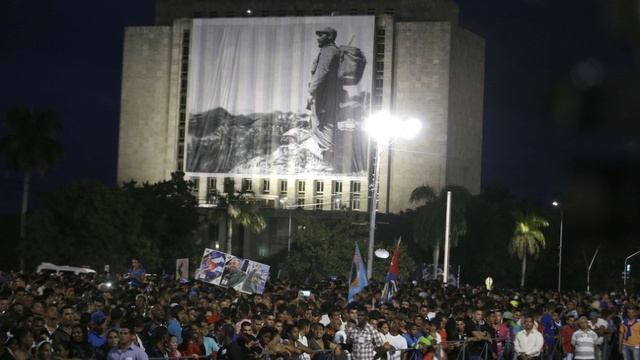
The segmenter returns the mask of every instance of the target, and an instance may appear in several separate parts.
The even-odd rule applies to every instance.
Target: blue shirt
[[[121,350],[120,346],[116,346],[115,348],[110,351],[107,357],[107,360],[149,360],[148,355],[140,348],[134,344],[130,344],[128,348],[123,351]]]
[[[88,340],[91,345],[95,347],[99,347],[105,344],[107,339],[103,337],[94,330],[90,330],[88,334]]]

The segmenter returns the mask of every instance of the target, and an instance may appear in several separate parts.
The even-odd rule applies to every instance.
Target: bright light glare
[[[398,120],[393,117],[388,113],[384,112],[380,112],[375,114],[368,118],[365,124],[365,129],[373,139],[380,143],[388,143],[391,138],[399,136],[406,138],[410,138],[416,135],[421,128],[421,123],[417,120],[412,118],[404,121]]]
[[[111,282],[107,282],[106,285],[107,287],[111,287],[112,285],[112,283]]]
[[[557,207],[558,205],[559,207],[559,203],[557,201],[553,201],[552,204],[552,205]]]

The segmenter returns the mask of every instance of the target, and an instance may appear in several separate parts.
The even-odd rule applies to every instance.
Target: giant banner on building
[[[227,288],[233,288],[238,291],[251,294],[262,294],[269,275],[270,266],[247,259],[239,258],[229,254],[208,248],[204,251],[200,265],[196,272],[195,279],[211,284]]]
[[[367,172],[367,138],[362,122],[370,114],[374,37],[374,16],[335,16],[324,17],[194,19],[190,43],[187,110],[188,116],[186,170],[189,175],[204,174],[215,176],[245,176],[249,177],[309,175],[365,177]]]

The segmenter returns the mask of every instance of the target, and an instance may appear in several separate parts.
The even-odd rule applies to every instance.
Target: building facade
[[[367,63],[364,76],[357,89],[364,97],[353,96],[360,112],[343,122],[341,129],[360,128],[359,120],[368,114],[384,110],[397,118],[417,118],[423,129],[412,139],[396,139],[381,153],[378,212],[395,213],[417,206],[409,203],[409,193],[418,186],[428,184],[438,189],[448,184],[463,185],[475,194],[480,191],[484,73],[484,40],[458,25],[458,5],[450,0],[351,1],[252,1],[158,0],[156,4],[156,25],[151,27],[132,27],[125,30],[118,172],[118,182],[133,180],[154,182],[167,179],[173,171],[182,170],[198,184],[196,194],[203,206],[214,206],[213,190],[221,190],[224,178],[232,178],[245,189],[252,190],[271,208],[288,207],[321,210],[350,209],[356,211],[369,211],[374,150],[369,140],[356,132],[340,133],[340,153],[348,154],[328,165],[314,167],[313,159],[322,159],[321,151],[303,142],[314,126],[313,116],[305,115],[303,94],[310,76],[309,67],[319,48],[306,44],[316,41],[314,31],[328,25],[339,28],[337,45],[354,43],[365,52]],[[293,150],[301,165],[278,167],[272,165],[283,158],[282,152]],[[210,128],[208,124],[226,121],[243,134],[240,138],[229,135],[229,126]],[[231,61],[227,35],[235,32],[237,46]],[[284,51],[264,55],[263,42]],[[235,78],[232,71],[215,72],[227,66],[243,69]],[[228,101],[236,87],[241,100]],[[211,163],[204,160],[209,153],[221,158]],[[275,108],[264,105],[269,98],[280,104]],[[251,241],[269,241],[270,235],[264,234]],[[283,211],[278,222],[287,225],[287,213]],[[286,127],[291,123],[299,124],[304,131]],[[279,28],[290,25],[294,30],[283,33]],[[300,42],[300,50],[286,48]],[[273,39],[264,33],[282,34]],[[229,151],[235,159],[222,158]],[[216,78],[209,86],[203,79]],[[247,101],[256,109],[241,104]],[[288,84],[281,85],[286,74]],[[233,86],[236,82],[251,85]]]

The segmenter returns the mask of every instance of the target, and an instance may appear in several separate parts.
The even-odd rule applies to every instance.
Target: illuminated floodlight
[[[401,137],[408,139],[416,135],[421,130],[421,124],[417,119],[412,118],[405,120],[399,120],[392,116],[386,112],[380,112],[369,117],[365,123],[365,129],[369,135],[379,143],[384,144],[388,143],[390,139]]]

